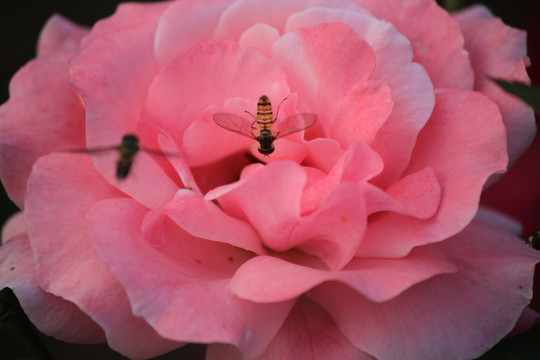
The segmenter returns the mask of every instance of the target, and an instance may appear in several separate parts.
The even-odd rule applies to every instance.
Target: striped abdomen
[[[260,131],[265,130],[270,130],[274,122],[272,110],[271,103],[269,99],[266,95],[262,95],[259,99],[257,106],[257,123]]]

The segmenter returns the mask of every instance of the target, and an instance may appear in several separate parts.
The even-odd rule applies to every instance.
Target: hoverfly
[[[141,147],[137,136],[133,134],[125,134],[122,139],[120,145],[114,146],[99,147],[87,149],[72,149],[66,151],[81,153],[96,153],[114,150],[118,151],[119,157],[116,164],[116,177],[120,180],[125,179],[128,175],[133,164],[136,154],[141,150],[151,154],[162,156],[177,156],[177,154],[171,154],[156,150]]]
[[[273,115],[270,99],[265,95],[261,95],[258,101],[257,108],[257,117],[245,110],[254,120],[230,113],[217,113],[213,114],[213,119],[218,125],[227,130],[233,132],[246,136],[259,142],[258,152],[266,156],[274,152],[275,148],[273,142],[278,139],[306,129],[312,126],[317,121],[317,115],[308,113],[300,113],[289,116],[282,121],[277,121],[279,111],[281,104],[288,98],[284,98],[277,107],[275,118]],[[253,131],[258,130],[258,135]]]
[[[537,250],[540,250],[540,231],[535,231],[528,239],[529,246]]]

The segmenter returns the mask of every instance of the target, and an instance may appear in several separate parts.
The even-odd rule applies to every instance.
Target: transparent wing
[[[290,116],[281,121],[276,121],[273,127],[274,137],[279,138],[290,135],[290,134],[304,130],[312,126],[317,120],[317,115],[308,113],[298,113]]]
[[[154,155],[166,157],[179,157],[183,156],[179,153],[171,152],[164,152],[160,150],[147,148],[145,147],[141,147],[141,150],[147,153]]]
[[[213,113],[213,119],[218,125],[227,130],[233,132],[255,139],[257,137],[253,132],[252,125],[253,121],[235,114],[229,113]]]
[[[116,146],[107,146],[105,147],[98,147],[90,148],[82,149],[84,148],[76,149],[65,149],[59,150],[62,152],[83,153],[93,154],[98,153],[105,152],[113,150],[118,151],[120,147]]]

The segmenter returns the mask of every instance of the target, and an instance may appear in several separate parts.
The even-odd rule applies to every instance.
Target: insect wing
[[[149,154],[164,157],[181,157],[181,154],[176,152],[165,152],[160,150],[152,149],[144,147],[141,147],[141,150]]]
[[[253,132],[252,125],[253,121],[235,114],[229,113],[217,113],[213,114],[214,121],[220,126],[229,131],[237,133],[251,138],[256,140],[256,136]]]
[[[312,126],[317,120],[317,115],[309,113],[298,113],[290,116],[281,121],[276,121],[272,129],[276,138],[277,139],[306,129]]]
[[[68,149],[64,149],[60,150],[61,152],[68,153],[92,154],[97,154],[112,151],[118,151],[120,147],[116,146],[108,146],[106,147],[99,147],[87,148],[83,148],[75,149],[77,148]]]

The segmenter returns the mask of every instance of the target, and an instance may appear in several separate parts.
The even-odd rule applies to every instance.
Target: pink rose
[[[534,267],[540,256],[515,236],[520,227],[504,216],[479,208],[479,198],[486,181],[512,164],[535,136],[532,110],[488,81],[486,75],[527,82],[524,33],[504,25],[481,6],[451,16],[430,0],[272,1],[178,1],[152,4],[123,4],[115,14],[87,30],[56,16],[47,23],[40,38],[37,57],[18,72],[11,82],[11,99],[0,108],[0,176],[11,199],[23,210],[4,227],[0,259],[0,287],[11,286],[33,323],[45,333],[69,342],[103,342],[133,360],[154,357],[190,342],[209,343],[207,359],[469,359],[480,355],[508,333],[520,318],[525,324],[536,316],[524,310],[530,300]],[[213,113],[253,114],[261,94],[268,95],[275,108],[285,98],[278,120],[297,113],[315,113],[319,119],[312,128],[275,141],[275,152],[266,158],[257,151],[258,143],[215,125]],[[62,150],[115,146],[126,133],[136,133],[143,147],[182,155],[161,157],[143,151],[137,154],[130,175],[122,181],[115,178],[115,151],[88,156]]]

